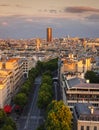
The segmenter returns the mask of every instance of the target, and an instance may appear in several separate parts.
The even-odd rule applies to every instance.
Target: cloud
[[[6,22],[2,22],[2,23],[3,26],[7,26],[9,24]]]
[[[99,14],[93,14],[84,18],[88,19],[89,21],[98,22],[99,22]]]
[[[7,4],[0,4],[0,6],[4,7],[5,6],[11,6]]]
[[[29,6],[25,6],[20,4],[15,4],[14,6],[18,8],[31,8]],[[9,7],[14,5],[6,4],[0,4],[0,7]]]
[[[33,23],[33,19],[29,18],[27,19],[26,20],[26,21],[31,23],[32,21]]]
[[[16,4],[15,7],[20,8],[31,8],[29,6],[25,6],[18,4]]]
[[[53,9],[46,9],[42,10],[40,9],[37,11],[47,13],[57,14],[56,13],[61,11],[59,10],[60,11]]]
[[[57,13],[57,10],[51,9],[53,10],[49,10],[50,13]]]
[[[68,7],[64,9],[65,12],[72,13],[78,13],[91,12],[97,12],[98,14],[99,10],[99,9],[90,7],[78,6],[71,6],[73,7]]]

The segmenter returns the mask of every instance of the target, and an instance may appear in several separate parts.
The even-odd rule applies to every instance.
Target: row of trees
[[[23,110],[24,107],[28,101],[28,97],[31,91],[32,88],[33,90],[33,84],[35,80],[35,78],[39,75],[40,75],[46,71],[48,67],[50,71],[51,70],[54,70],[55,67],[57,70],[57,59],[57,58],[50,61],[46,62],[42,62],[38,61],[36,67],[31,69],[29,72],[28,77],[28,78],[21,87],[20,91],[19,92],[14,98],[14,103],[20,107],[18,108],[22,108],[19,110]],[[16,125],[12,118],[7,116],[5,112],[1,109],[0,110],[0,129],[3,130],[16,130]],[[48,81],[47,80],[47,78],[43,78],[43,82],[45,82],[44,80]],[[48,74],[51,72],[47,72],[44,74]],[[47,86],[45,85],[41,88],[44,89],[45,89],[44,86]],[[49,79],[48,82],[53,82],[49,80],[51,79]],[[49,88],[52,86],[48,85],[50,86]]]
[[[36,68],[32,68],[29,72],[28,78],[22,86],[20,91],[14,98],[14,103],[20,107],[20,110],[23,110],[24,107],[28,101],[28,97],[31,91],[32,88],[33,90],[33,85],[34,81],[38,74],[38,72]]]
[[[53,59],[47,62],[44,62],[38,61],[35,68],[33,68],[29,71],[28,78],[22,86],[20,91],[14,98],[14,103],[19,106],[20,106],[21,109],[23,109],[26,104],[28,100],[29,93],[31,92],[31,89],[33,89],[33,84],[35,80],[35,78],[39,75],[40,75],[46,71],[48,71],[46,70],[53,71],[58,68],[57,61],[59,60],[56,58],[54,59]],[[47,73],[50,74],[48,73],[52,74],[50,72]],[[43,79],[44,81],[44,78]]]
[[[43,73],[42,79],[42,83],[40,87],[40,89],[38,95],[38,107],[42,109],[42,108],[46,108],[48,105],[52,100],[53,95],[52,86],[52,79],[50,74],[46,73],[44,75]]]
[[[53,72],[53,71],[58,69],[58,58],[56,58],[49,61],[45,62],[38,61],[36,68],[37,66],[39,73],[40,74],[41,74],[49,70],[49,71]]]
[[[38,106],[41,110],[43,107],[43,109],[45,108],[46,110],[47,107],[51,102],[53,98],[53,89],[52,85],[53,87],[52,82],[52,75],[53,71],[54,71],[58,69],[58,58],[54,59],[53,59],[49,61],[45,62],[41,62],[39,61],[37,65],[37,67],[39,71],[40,74],[42,74],[42,81],[38,95]]]
[[[57,71],[57,64],[55,68],[54,66],[54,69],[53,69],[49,67],[47,67],[51,65],[52,68],[52,62],[51,64],[47,63],[45,64],[49,65],[46,67],[46,71],[48,71],[42,75],[42,83],[39,91],[38,98],[38,107],[42,109],[42,108],[44,109],[46,114],[45,119],[45,123],[41,125],[41,126],[36,129],[39,130],[71,130],[72,128],[72,124],[71,126],[72,122],[71,123],[72,119],[72,115],[70,110],[69,107],[64,104],[63,101],[59,101],[53,100],[53,91],[52,78],[51,74],[48,70],[50,69],[51,72],[55,71],[56,69]],[[55,61],[54,64],[55,66]]]

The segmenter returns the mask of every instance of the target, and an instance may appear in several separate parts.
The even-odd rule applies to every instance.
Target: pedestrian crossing
[[[43,116],[30,116],[29,119],[39,119],[37,120],[41,119],[45,119],[44,118]],[[27,116],[23,116],[19,119],[27,119]]]

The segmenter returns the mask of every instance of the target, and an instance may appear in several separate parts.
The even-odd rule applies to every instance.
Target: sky
[[[56,38],[65,37],[69,35],[71,37],[80,37],[99,38],[99,0],[0,0],[0,39],[9,39],[7,38],[19,39],[38,38],[46,38],[46,28],[50,26],[53,30],[53,37]]]

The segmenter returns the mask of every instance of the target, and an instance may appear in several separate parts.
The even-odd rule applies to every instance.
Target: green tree
[[[14,99],[15,104],[19,105],[22,109],[23,108],[27,102],[27,97],[25,93],[20,93],[16,95]]]
[[[2,129],[0,130],[16,130],[10,125],[4,125]]]
[[[43,75],[42,79],[42,83],[48,83],[46,84],[52,85],[52,80],[51,76],[47,75]]]
[[[52,77],[51,71],[49,70],[48,70],[44,72],[43,75],[47,75],[48,77],[48,75]]]
[[[90,82],[91,83],[96,83],[97,79],[96,81],[97,77],[96,79],[96,73],[93,71],[88,71],[86,72],[84,77],[86,78],[84,79],[88,79]]]
[[[1,127],[3,123],[5,123],[6,118],[6,114],[5,113],[1,108],[0,113],[0,125]]]
[[[63,105],[65,104],[61,101],[56,102],[58,101],[52,101],[50,105],[48,106],[48,110],[46,122],[46,130],[71,130],[71,123],[72,115],[69,108],[67,107],[69,106]]]
[[[49,103],[51,102],[52,98],[52,94],[49,92],[44,91],[40,91],[38,97],[38,107],[41,108],[46,108]]]
[[[43,65],[45,69],[46,70],[50,70],[51,72],[57,70],[58,68],[58,58],[54,58],[56,59],[53,59],[47,62],[44,62],[44,65]]]
[[[43,83],[40,88],[40,91],[50,92],[52,95],[52,85],[48,85],[47,83]]]
[[[26,94],[27,95],[28,95],[30,90],[29,86],[23,85],[21,89],[21,92]]]
[[[44,67],[43,62],[39,61],[38,61],[36,65],[36,69],[38,70],[39,74],[43,74],[41,73],[44,72]]]
[[[7,117],[6,119],[6,123],[4,124],[9,125],[15,130],[17,129],[16,126],[16,125],[12,118],[11,117]]]

